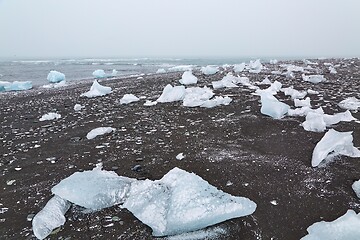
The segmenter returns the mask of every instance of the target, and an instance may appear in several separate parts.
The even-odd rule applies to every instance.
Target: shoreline
[[[352,181],[359,179],[360,162],[358,158],[340,157],[335,161],[321,168],[312,168],[310,162],[313,148],[325,133],[306,132],[299,124],[304,120],[300,117],[286,117],[280,120],[275,120],[260,114],[259,97],[252,95],[252,91],[244,87],[214,90],[217,96],[230,95],[234,100],[227,106],[221,106],[210,109],[183,107],[180,102],[158,104],[152,107],[143,106],[144,101],[122,106],[116,102],[128,92],[154,101],[161,93],[166,84],[178,85],[183,72],[145,75],[143,79],[128,77],[100,81],[101,85],[113,87],[113,93],[102,97],[89,99],[80,97],[81,93],[88,91],[93,79],[57,89],[35,89],[15,93],[0,93],[2,128],[1,140],[5,145],[0,151],[0,168],[3,181],[0,182],[3,193],[0,197],[0,204],[9,209],[2,216],[0,235],[7,239],[32,239],[31,222],[26,221],[27,215],[39,212],[51,197],[50,189],[61,180],[77,171],[92,169],[99,162],[103,162],[104,169],[115,171],[118,175],[142,179],[158,180],[173,167],[178,167],[198,175],[219,189],[236,196],[244,196],[256,202],[258,207],[254,214],[214,225],[227,231],[217,239],[299,239],[306,235],[306,228],[320,220],[331,221],[344,214],[347,209],[360,210],[360,201],[351,188]],[[273,81],[278,79],[286,88],[292,85],[299,90],[313,89],[321,93],[310,96],[314,108],[322,105],[326,113],[344,112],[336,104],[347,97],[356,96],[360,91],[360,59],[334,59],[316,60],[319,64],[313,66],[315,73],[321,70],[329,82],[315,84],[301,81],[301,72],[294,72],[296,77],[292,79],[270,73],[285,62],[305,67],[303,60],[280,62],[276,64],[263,64],[268,68],[257,74],[243,72],[252,82],[261,81],[267,76]],[[151,229],[143,224],[127,211],[116,206],[96,212],[85,214],[80,207],[72,206],[66,215],[67,222],[57,234],[51,235],[50,239],[66,238],[151,239]],[[352,122],[334,125],[337,131],[353,131],[354,146],[360,147],[360,124]],[[90,140],[84,137],[92,129],[101,125],[110,125],[118,130],[114,133]],[[199,79],[199,86],[210,86],[212,81],[220,80],[229,70],[209,76],[202,75],[198,70],[193,72]],[[39,122],[41,115],[51,111],[58,111],[63,117],[57,121]],[[338,74],[330,74],[323,62],[330,62],[337,67]],[[106,216],[115,216],[121,219],[111,227],[107,227]],[[73,107],[78,102],[86,107],[82,112],[74,112]],[[291,99],[281,93],[278,98],[292,106]],[[187,156],[180,161],[174,158],[181,151]],[[360,112],[352,112],[355,118],[360,119]],[[142,166],[140,171],[131,170],[136,165]],[[6,183],[15,180],[10,186]],[[275,200],[277,205],[271,204]]]

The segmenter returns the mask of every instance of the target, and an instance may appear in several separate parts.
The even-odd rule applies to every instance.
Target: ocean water
[[[59,71],[65,74],[67,82],[80,81],[86,79],[93,79],[92,72],[97,69],[103,69],[106,73],[110,74],[114,68],[118,71],[118,76],[125,76],[143,74],[154,73],[160,68],[167,70],[173,67],[184,65],[191,65],[198,66],[232,64],[247,62],[252,59],[243,58],[221,59],[178,59],[166,58],[160,59],[142,58],[140,59],[69,59],[47,60],[27,60],[5,61],[0,61],[0,81],[32,81],[33,86],[36,87],[48,84],[47,77],[49,71],[54,70]]]

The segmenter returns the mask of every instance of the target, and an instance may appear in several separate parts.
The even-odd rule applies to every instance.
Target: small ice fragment
[[[341,108],[349,110],[359,110],[360,108],[360,100],[355,97],[349,97],[342,101],[338,104]]]
[[[58,83],[62,81],[65,81],[65,74],[62,73],[57,71],[50,71],[47,77],[47,80],[51,83]]]
[[[182,78],[178,81],[182,84],[185,85],[196,84],[198,80],[197,77],[192,74],[192,71],[185,71],[182,76]]]
[[[157,74],[161,74],[166,73],[166,70],[162,68],[159,68],[156,72]]]
[[[308,88],[307,93],[311,95],[315,95],[319,94],[319,92],[311,89],[309,89]]]
[[[88,133],[86,137],[88,138],[86,139],[92,139],[96,137],[97,136],[106,134],[116,130],[115,128],[109,127],[99,127],[94,129],[93,129]]]
[[[57,113],[51,112],[46,114],[45,114],[38,120],[41,121],[56,120],[61,118],[61,115]]]
[[[112,77],[116,77],[118,72],[116,69],[113,69],[111,75]]]
[[[16,172],[17,171],[19,171],[23,168],[17,167],[15,167]]]
[[[234,72],[237,73],[244,71],[244,70],[246,66],[246,64],[244,63],[240,63],[242,64],[235,64],[234,67]]]
[[[86,107],[84,106],[79,104],[75,104],[74,106],[74,110],[77,111],[82,111],[80,110]]]
[[[274,96],[269,93],[260,93],[261,101],[261,113],[265,115],[269,116],[275,119],[280,119],[285,116],[290,108],[290,106],[286,104],[279,101]]]
[[[108,94],[112,92],[112,91],[111,87],[108,87],[100,85],[97,81],[98,80],[94,80],[94,81],[89,91],[82,94],[79,96],[82,96],[90,98],[107,95]]]
[[[155,101],[146,100],[146,103],[145,101],[144,106],[153,106],[157,104],[159,102]]]
[[[307,95],[307,91],[299,91],[293,88],[293,86],[290,87],[286,88],[284,88],[280,89],[281,92],[285,92],[283,93],[287,96],[291,96],[292,99],[302,99]]]
[[[271,203],[271,204],[275,206],[279,204],[278,203],[277,200],[273,200],[269,202]]]
[[[248,64],[249,72],[252,73],[260,73],[263,67],[263,66],[260,61],[260,59],[258,59],[254,61],[250,61],[249,66]]]
[[[105,78],[106,76],[106,74],[104,70],[100,69],[96,70],[91,74],[96,78]]]
[[[125,94],[120,100],[120,104],[128,104],[134,102],[136,102],[140,100],[139,98],[132,94]]]
[[[222,80],[218,81],[214,81],[213,80],[212,85],[214,89],[226,88],[230,88],[239,87],[235,83],[237,79],[238,78],[234,76],[230,73],[229,73],[225,76],[224,76]]]
[[[221,105],[229,105],[232,100],[231,98],[226,96],[227,97],[217,96],[213,99],[211,99],[204,102],[200,107],[208,108],[212,108]]]
[[[54,229],[63,225],[66,220],[64,216],[68,210],[70,206],[69,202],[56,195],[50,199],[42,210],[35,215],[32,221],[32,226],[34,234],[38,239],[43,239],[47,237]]]
[[[358,198],[360,198],[360,180],[355,181],[352,185],[352,187]]]
[[[302,79],[305,81],[310,82],[316,84],[321,82],[325,82],[326,80],[324,76],[322,75],[310,75],[306,76],[305,74],[302,74]]]
[[[308,96],[307,98],[303,100],[295,99],[294,100],[295,107],[311,107],[310,99]]]
[[[30,221],[28,222],[32,221],[35,215],[36,214],[28,214],[27,217],[27,221]]]
[[[183,153],[179,153],[176,157],[177,160],[181,160],[185,158],[184,154]]]
[[[336,69],[332,66],[329,66],[330,75],[331,74],[337,74],[337,73]]]
[[[323,221],[312,224],[308,229],[307,227],[308,235],[304,236],[301,240],[358,240],[360,235],[360,213],[358,214],[353,210],[348,210],[345,214],[331,222],[327,222]]]
[[[5,183],[9,186],[13,185],[16,181],[17,180],[9,180]]]
[[[218,72],[219,70],[217,66],[207,65],[209,66],[203,67],[201,68],[201,72],[206,75],[212,75]]]
[[[227,181],[226,186],[232,186],[234,184],[230,181]]]
[[[0,214],[2,214],[8,211],[8,208],[6,207],[1,207],[0,210]]]
[[[185,87],[183,86],[177,86],[173,87],[172,85],[168,84],[163,90],[163,91],[161,95],[156,101],[161,103],[170,102],[180,101],[183,100],[186,94]]]
[[[360,157],[360,150],[353,146],[353,139],[352,132],[339,132],[333,129],[330,129],[317,144],[314,149],[312,156],[312,167],[318,166],[330,153],[334,152],[335,155],[343,155],[351,157]]]

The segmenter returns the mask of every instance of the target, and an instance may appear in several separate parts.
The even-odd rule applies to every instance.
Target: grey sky
[[[0,0],[0,58],[109,57],[252,57],[311,56],[315,57],[360,56],[360,0],[352,0],[219,0]]]

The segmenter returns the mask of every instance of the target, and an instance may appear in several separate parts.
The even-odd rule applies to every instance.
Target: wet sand
[[[182,73],[169,73],[145,76],[141,80],[134,77],[116,80],[102,80],[100,84],[113,87],[113,94],[92,99],[79,97],[81,93],[89,90],[90,82],[74,85],[61,89],[36,89],[25,92],[0,94],[1,143],[0,156],[0,208],[9,208],[5,213],[0,213],[0,239],[34,239],[28,215],[40,211],[51,197],[51,188],[61,180],[78,171],[92,169],[98,162],[102,162],[105,169],[114,171],[119,175],[141,179],[159,179],[171,169],[177,167],[197,174],[219,189],[234,195],[247,197],[256,202],[258,207],[253,215],[226,221],[214,226],[226,230],[215,239],[299,239],[305,235],[307,226],[322,220],[332,221],[345,213],[348,208],[359,212],[360,202],[351,188],[352,181],[360,179],[360,158],[341,157],[321,168],[311,168],[311,157],[313,149],[324,133],[307,132],[299,125],[304,121],[304,117],[286,117],[281,120],[275,120],[261,114],[259,97],[251,95],[252,91],[244,87],[214,90],[216,95],[229,95],[233,100],[230,105],[217,107],[211,109],[182,107],[181,102],[160,104],[150,107],[143,106],[144,100],[127,105],[121,105],[117,102],[126,92],[156,100],[167,83],[178,85]],[[253,82],[262,80],[268,75],[271,81],[278,80],[286,87],[293,85],[296,90],[311,89],[321,92],[317,95],[310,95],[313,108],[323,106],[325,113],[344,112],[337,105],[341,100],[352,96],[359,97],[360,87],[360,61],[356,59],[315,60],[320,65],[312,65],[315,73],[324,74],[329,82],[314,84],[301,81],[301,73],[295,73],[296,78],[289,79],[281,75],[272,75],[271,71],[279,69],[279,65],[266,64],[267,69],[258,74],[242,73]],[[139,221],[129,212],[116,206],[93,213],[85,213],[78,206],[72,206],[66,215],[67,222],[57,233],[50,235],[48,239],[151,239],[151,229]],[[333,126],[337,131],[354,131],[354,146],[360,146],[360,124],[355,122],[343,123]],[[87,141],[86,134],[92,129],[101,126],[111,126],[118,130],[114,133]],[[211,85],[211,81],[220,80],[229,70],[207,77],[195,71],[199,79],[198,86]],[[39,122],[39,118],[44,114],[54,111],[63,116],[60,120]],[[323,62],[331,62],[336,66],[337,74],[330,74]],[[279,93],[276,97],[292,106],[291,98]],[[77,102],[86,108],[79,113],[72,109]],[[175,156],[183,151],[185,157],[182,161],[176,160]],[[292,62],[298,66],[306,66],[302,61]],[[354,117],[360,119],[360,113],[353,113]],[[131,169],[137,165],[142,167],[136,171]],[[9,186],[10,180],[16,180]],[[277,205],[271,204],[275,199]]]

